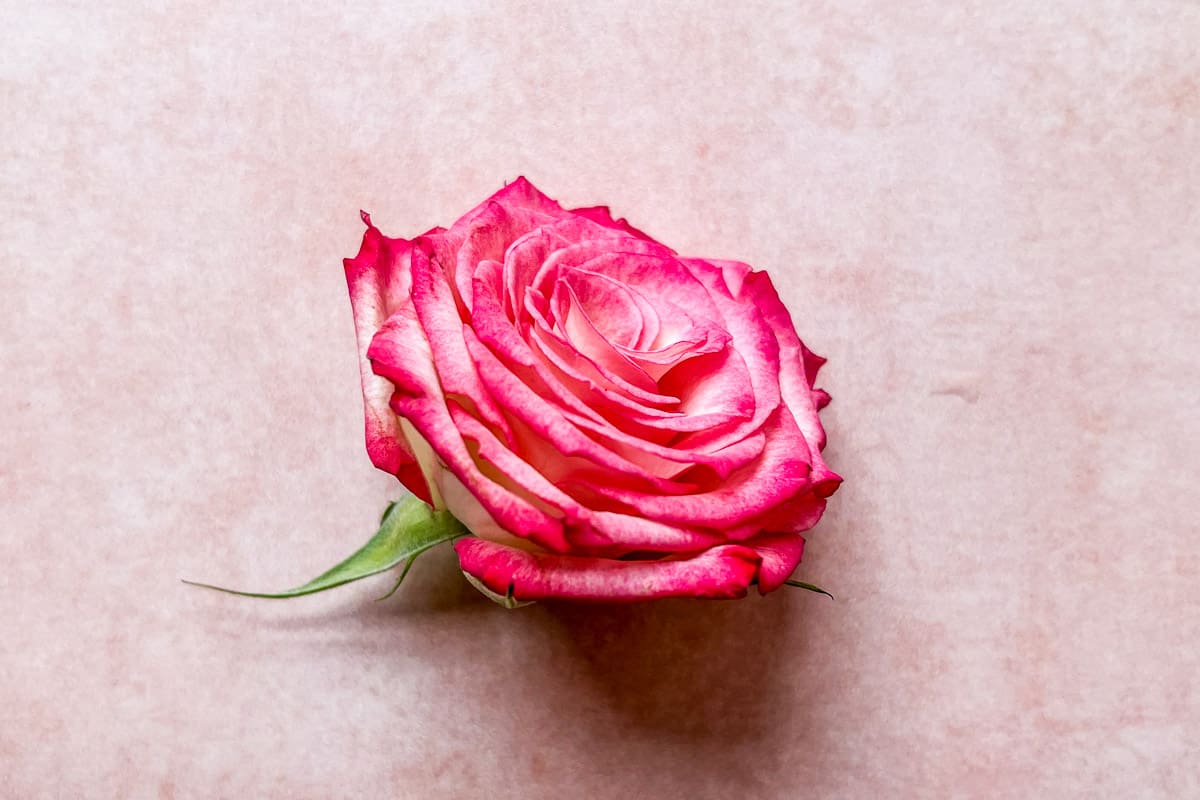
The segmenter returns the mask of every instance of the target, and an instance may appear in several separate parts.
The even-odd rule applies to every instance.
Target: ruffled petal
[[[376,372],[391,381],[396,388],[390,402],[395,414],[405,418],[428,443],[438,460],[438,467],[428,480],[439,481],[442,472],[448,471],[464,485],[473,497],[504,530],[517,531],[549,549],[561,551],[567,549],[561,520],[488,477],[480,469],[454,421],[440,386],[428,342],[415,313],[410,307],[394,314],[372,340],[368,355]],[[450,497],[443,492],[448,510],[460,519],[469,516],[471,510],[453,506]]]

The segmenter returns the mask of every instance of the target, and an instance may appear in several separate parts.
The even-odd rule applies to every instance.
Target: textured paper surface
[[[1200,339],[1200,6],[1192,2],[875,3],[579,4],[288,5],[203,3],[87,10],[67,3],[10,4],[0,71],[4,110],[2,184],[0,529],[6,558],[0,578],[0,793],[15,797],[498,797],[541,798],[1184,797],[1200,795],[1197,343]],[[361,207],[394,236],[446,223],[519,173],[568,205],[603,203],[685,254],[743,259],[772,273],[808,345],[827,357],[829,463],[848,479],[813,535],[797,577],[829,587],[837,602],[796,590],[737,603],[669,602],[612,609],[546,604],[504,613],[466,586],[447,551],[425,557],[393,602],[373,604],[388,580],[285,603],[224,597],[179,585],[181,576],[268,591],[304,581],[358,547],[397,488],[364,455],[352,323],[339,260],[358,249]]]

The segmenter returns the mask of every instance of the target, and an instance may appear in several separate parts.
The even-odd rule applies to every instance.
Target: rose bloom
[[[804,540],[841,480],[821,459],[826,437],[817,414],[830,397],[812,384],[823,361],[804,347],[768,276],[736,261],[685,258],[600,207],[565,210],[521,177],[446,228],[435,228],[411,240],[385,237],[363,213],[367,228],[358,256],[344,261],[359,341],[368,451],[375,466],[395,475],[416,496],[453,514],[474,534],[454,542],[462,570],[494,593],[516,599],[629,600],[672,596],[739,597],[754,583],[763,594],[781,586],[801,560]]]

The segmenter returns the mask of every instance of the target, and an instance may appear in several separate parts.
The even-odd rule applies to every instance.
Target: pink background
[[[0,794],[13,797],[508,797],[533,798],[1200,797],[1200,549],[1199,544],[1200,5],[1193,2],[767,3],[741,1],[648,11],[647,4],[452,4],[452,9],[214,3],[83,12],[60,2],[9,10],[0,68],[3,103],[0,520],[6,562],[0,572]],[[181,586],[181,576],[271,590],[309,578],[359,545],[399,485],[372,469],[363,450],[353,328],[339,259],[357,251],[362,207],[391,235],[413,234],[454,217],[520,173],[568,205],[603,203],[686,254],[744,259],[773,274],[806,342],[827,357],[829,463],[848,479],[810,540],[799,576],[832,589],[837,602],[796,590],[734,603],[668,602],[619,608],[540,604],[514,613],[495,608],[461,581],[449,551],[424,557],[396,599],[375,605],[387,578],[288,603],[236,599]]]

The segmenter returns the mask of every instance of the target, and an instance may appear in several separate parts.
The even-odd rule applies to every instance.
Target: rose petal
[[[507,438],[511,438],[505,416],[482,383],[468,353],[464,337],[464,323],[455,300],[453,288],[444,269],[430,259],[422,247],[415,247],[411,253],[412,303],[429,347],[441,393],[469,406],[487,423]],[[427,241],[423,237],[418,239],[418,244],[424,245]]]
[[[722,529],[738,524],[788,500],[809,486],[810,464],[808,447],[786,407],[779,406],[764,428],[766,443],[760,457],[727,477],[718,487],[700,494],[668,496],[636,493],[617,486],[598,486],[596,491],[629,505],[648,518],[670,523],[677,523]]]
[[[736,266],[725,265],[726,274],[741,275],[738,297],[757,308],[775,333],[780,347],[779,363],[780,367],[779,378],[782,397],[790,409],[810,446],[814,483],[820,485],[819,493],[826,497],[834,492],[842,479],[828,468],[821,455],[826,442],[826,435],[818,414],[819,409],[829,402],[827,393],[813,389],[813,382],[824,359],[816,356],[803,345],[796,332],[791,317],[766,273],[752,272],[748,266],[734,262]]]
[[[513,243],[533,229],[552,223],[558,218],[553,209],[538,203],[528,206],[489,200],[456,222],[449,230],[432,232],[421,237],[427,243],[431,258],[452,274],[457,302],[467,311],[472,307],[471,284],[475,267],[482,260],[502,261],[507,250]]]
[[[391,381],[397,388],[390,401],[393,411],[406,419],[429,444],[444,469],[448,469],[469,489],[471,494],[505,530],[518,531],[551,550],[567,550],[561,521],[483,475],[468,449],[451,416],[433,364],[430,345],[413,309],[401,309],[389,319],[372,340],[368,355],[376,372]],[[447,496],[447,509],[461,519],[468,511],[451,505]]]
[[[686,416],[681,420],[663,420],[661,427],[679,431],[711,430],[719,426],[710,422],[706,428],[699,428],[690,423],[700,419],[713,420],[720,419],[724,422],[752,420],[756,416],[757,401],[751,390],[750,374],[745,360],[736,349],[728,348],[716,352],[688,359],[668,372],[658,384],[662,393],[677,394],[681,397],[680,408]]]
[[[758,588],[761,594],[766,594],[780,587],[790,576],[800,562],[804,548],[805,539],[797,534],[767,534],[744,542],[745,546],[754,549],[762,559],[758,574]]]
[[[625,218],[614,219],[609,208],[605,205],[572,209],[569,213],[581,216],[606,227],[615,228],[639,238],[655,242],[653,238],[629,224]]]
[[[753,549],[737,545],[721,545],[692,556],[650,561],[628,561],[530,553],[474,537],[467,537],[454,542],[461,568],[498,594],[511,596],[518,600],[563,599],[601,601],[636,600],[671,597],[743,598],[758,570],[760,558]]]
[[[467,334],[468,350],[488,391],[501,398],[514,419],[520,421],[533,435],[520,448],[542,473],[555,481],[577,471],[571,457],[583,458],[611,476],[610,480],[628,485],[631,479],[656,492],[679,491],[679,487],[646,469],[643,464],[623,458],[617,451],[602,445],[583,433],[576,421],[568,417],[563,408],[550,403],[505,365],[472,332]],[[513,424],[512,430],[518,437],[521,431]]]
[[[570,217],[536,228],[515,241],[506,252],[504,260],[504,284],[507,294],[506,310],[511,320],[517,321],[523,304],[523,298],[528,289],[537,289],[548,298],[552,291],[561,255],[580,251],[590,254],[624,246],[634,247],[646,244],[617,230],[606,228],[582,217]]]
[[[800,533],[814,527],[821,518],[826,508],[826,500],[813,493],[814,484],[810,484],[789,498],[755,516],[749,517],[743,521],[723,529],[728,540],[742,542],[765,531],[781,533]]]
[[[653,300],[656,306],[663,301],[681,309],[687,309],[690,315],[715,321],[720,319],[720,312],[707,289],[698,279],[690,265],[661,250],[656,250],[641,242],[622,242],[626,249],[618,250],[610,246],[605,249],[574,246],[563,250],[556,262],[558,270],[573,267],[605,275]],[[683,331],[666,330],[659,333],[657,346],[670,343],[667,339],[672,335],[679,336]],[[534,284],[535,288],[543,289],[544,277],[539,275]]]
[[[753,303],[735,297],[726,284],[721,269],[705,261],[689,259],[685,262],[698,281],[704,286],[718,311],[725,330],[731,335],[733,341],[727,346],[742,356],[747,368],[750,391],[756,403],[753,417],[738,425],[699,431],[682,438],[673,444],[687,450],[705,450],[724,446],[761,427],[781,402],[779,341],[772,326]]]
[[[469,225],[482,215],[487,207],[492,204],[499,205],[509,211],[523,210],[540,214],[550,218],[560,219],[569,218],[572,214],[565,210],[555,201],[540,191],[523,176],[519,176],[459,219],[455,224]]]
[[[607,276],[575,268],[561,270],[551,300],[561,306],[568,298],[567,312],[578,312],[611,347],[633,348],[642,337],[644,324],[643,317],[644,309],[652,309],[646,301],[639,303],[630,288]],[[569,334],[570,328],[560,308],[559,322]],[[569,294],[561,293],[561,289],[570,289]]]
[[[599,336],[591,340],[589,350],[580,350],[554,329],[553,325],[537,306],[538,293],[531,291],[527,296],[527,310],[534,323],[527,332],[528,339],[551,365],[574,380],[587,382],[609,390],[610,396],[622,397],[632,410],[638,411],[654,409],[665,410],[679,403],[679,397],[660,394],[653,379],[605,346]],[[623,359],[630,372],[624,372],[620,363]],[[632,375],[633,370],[641,371],[641,376]],[[609,353],[598,352],[607,349]]]
[[[411,448],[405,439],[398,420],[388,404],[393,390],[389,381],[373,373],[367,354],[371,339],[400,303],[407,303],[411,283],[408,270],[411,241],[386,237],[372,224],[368,213],[362,212],[361,216],[367,227],[358,254],[353,258],[343,260],[352,307],[359,352],[360,372],[364,406],[366,448],[372,463],[379,468],[396,476],[413,494],[430,503],[431,494]]]

